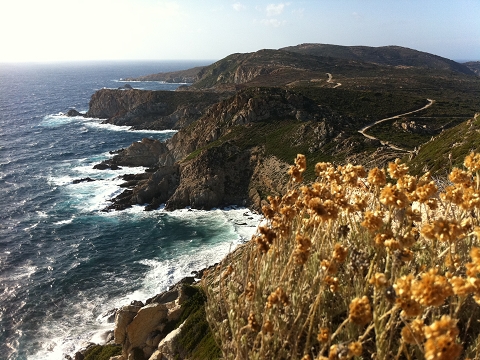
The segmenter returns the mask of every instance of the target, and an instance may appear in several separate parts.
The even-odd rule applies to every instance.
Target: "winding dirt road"
[[[334,81],[333,82],[333,77],[331,73],[325,73],[329,76],[328,77],[327,83],[333,83]],[[336,83],[336,85],[332,88],[336,88],[342,85],[341,83]]]
[[[400,148],[385,141],[382,141],[375,137],[367,134],[364,132],[366,131],[370,128],[378,124],[386,121],[400,118],[404,116],[412,114],[426,109],[430,107],[430,106],[436,101],[431,99],[427,99],[429,103],[424,106],[421,108],[408,112],[397,115],[379,120],[364,127],[358,131],[361,134],[367,138],[374,140],[378,140],[380,141],[382,145],[386,145],[395,150],[409,152],[411,153],[414,152],[406,149]]]

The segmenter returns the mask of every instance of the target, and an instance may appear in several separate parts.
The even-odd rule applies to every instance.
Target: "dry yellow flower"
[[[260,326],[257,321],[254,313],[250,313],[247,320],[248,322],[248,326],[251,330],[255,331],[259,331],[260,330]]]
[[[430,181],[430,182],[417,186],[416,191],[416,196],[419,202],[424,203],[426,203],[437,193],[438,189],[436,185],[433,181]]]
[[[421,306],[412,296],[412,283],[415,277],[411,274],[407,275],[403,276],[399,279],[398,278],[396,282],[393,286],[396,294],[395,301],[398,306],[403,309],[401,315],[407,317],[412,317],[420,315],[422,311]]]
[[[318,341],[322,343],[326,343],[329,341],[330,335],[330,331],[328,328],[324,327],[322,327],[319,332],[317,336]]]
[[[421,344],[425,340],[424,329],[424,324],[423,320],[419,319],[414,319],[411,323],[407,325],[402,329],[401,334],[403,341],[408,344]]]
[[[405,208],[408,204],[408,199],[405,193],[399,189],[398,189],[396,185],[388,184],[381,190],[379,200],[380,198],[380,202],[386,206],[393,206],[399,208]]]
[[[354,323],[361,326],[368,324],[372,320],[372,316],[373,317],[369,300],[367,296],[363,296],[362,298],[354,298],[351,302],[349,306],[349,320]]]
[[[287,173],[288,173],[293,181],[299,183],[303,181],[303,177],[302,172],[297,166],[291,166]]]
[[[274,330],[274,328],[273,324],[270,320],[266,320],[263,325],[262,329],[263,333],[269,334],[273,334]]]
[[[455,184],[463,184],[466,186],[470,186],[472,178],[472,174],[455,167],[451,172],[448,177],[451,182]]]
[[[445,277],[437,274],[437,269],[430,269],[428,273],[424,273],[419,281],[413,281],[411,288],[413,298],[422,305],[427,306],[442,306],[446,298],[454,294],[451,285]]]
[[[454,242],[459,239],[464,237],[465,234],[460,224],[455,220],[448,220],[440,218],[433,222],[433,224],[426,224],[422,227],[421,234],[426,238],[431,240],[436,239],[442,242]]]
[[[464,163],[465,167],[472,172],[476,172],[480,170],[480,154],[478,153],[471,152],[470,154],[465,157]]]
[[[301,154],[297,154],[297,156],[295,160],[295,163],[298,168],[300,172],[304,172],[306,169],[306,159],[305,155]]]
[[[370,185],[382,186],[386,184],[386,178],[385,171],[382,169],[374,168],[369,171],[368,175],[367,180]]]
[[[427,340],[424,345],[425,353],[425,359],[432,360],[444,360],[457,359],[462,351],[462,347],[456,343],[456,338],[459,332],[456,326],[456,320],[451,319],[449,316],[443,315],[440,320],[435,321],[432,325],[424,327],[424,333]]]
[[[338,243],[337,242],[334,246],[334,250],[333,257],[334,260],[340,263],[344,262],[348,254],[348,250],[345,247]]]
[[[393,179],[398,179],[405,175],[408,171],[409,168],[404,164],[401,163],[400,159],[396,159],[395,162],[392,162],[388,164],[388,171],[390,175]]]
[[[363,347],[362,348],[362,343],[358,341],[354,342],[353,342],[348,345],[348,356],[351,357],[356,356],[358,357],[362,355]]]
[[[369,280],[369,283],[374,285],[374,286],[378,288],[385,287],[388,285],[388,280],[385,274],[383,273],[375,273],[373,277]]]
[[[374,232],[378,230],[382,227],[383,223],[383,213],[379,211],[372,212],[367,210],[364,214],[364,221],[360,224],[371,232]]]

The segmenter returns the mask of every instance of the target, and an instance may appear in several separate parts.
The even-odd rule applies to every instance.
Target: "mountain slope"
[[[335,58],[339,59],[360,61],[384,65],[397,66],[409,66],[427,68],[441,70],[449,70],[469,75],[473,75],[472,70],[467,67],[452,60],[428,53],[398,46],[369,47],[367,46],[345,46],[325,44],[317,44],[308,43],[300,45],[287,47],[280,49],[281,50],[296,52],[301,54]]]

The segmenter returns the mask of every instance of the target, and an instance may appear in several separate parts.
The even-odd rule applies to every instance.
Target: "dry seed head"
[[[461,277],[455,276],[451,277],[449,281],[455,294],[462,297],[466,296],[475,292],[478,288],[475,284],[476,280],[480,280],[476,278],[469,278],[468,280]],[[471,279],[472,281],[469,280]]]
[[[420,315],[422,311],[421,305],[413,298],[412,293],[412,283],[414,279],[413,274],[409,274],[399,278],[393,286],[395,293],[395,301],[398,306],[403,309],[401,315],[407,317],[414,317]]]
[[[260,326],[257,321],[254,313],[250,313],[247,320],[248,320],[248,325],[253,331],[257,331],[257,333],[260,329]]]
[[[354,342],[353,342],[348,345],[348,352],[349,350],[348,356],[350,357],[354,357],[354,356],[358,357],[362,355],[363,347],[362,348],[362,343],[358,341]]]
[[[317,336],[318,341],[322,343],[326,343],[329,341],[330,337],[330,331],[328,328],[324,327],[322,327],[319,332]]]
[[[337,264],[336,263],[326,259],[325,259],[323,260],[322,260],[320,265],[323,271],[327,273],[328,274],[335,274],[338,270]]]
[[[294,182],[301,183],[303,180],[302,171],[296,166],[291,166],[287,173],[289,174],[291,178]]]
[[[422,305],[427,306],[442,306],[446,298],[454,294],[451,285],[445,277],[437,274],[437,269],[430,269],[429,272],[422,275],[421,280],[412,282],[411,290],[413,298]]]
[[[390,177],[394,179],[398,179],[407,174],[409,167],[404,164],[401,163],[400,159],[396,159],[395,162],[390,162],[388,165],[388,170]]]
[[[375,235],[374,240],[375,244],[379,246],[385,246],[385,242],[390,239],[393,239],[393,234],[391,230],[390,229],[386,229],[388,230],[384,233],[379,233]]]
[[[462,204],[463,200],[463,188],[460,184],[460,186],[449,186],[445,188],[445,192],[440,194],[440,198],[444,201],[450,202],[454,204],[458,205]]]
[[[298,168],[300,172],[304,172],[306,169],[306,159],[305,155],[301,154],[297,154],[297,156],[295,160],[295,163]]]
[[[427,183],[420,186],[417,186],[416,191],[416,196],[419,202],[423,203],[427,203],[430,198],[431,198],[437,193],[438,189],[434,182],[432,181],[431,181]]]
[[[451,172],[448,177],[451,182],[455,184],[462,184],[468,187],[471,185],[472,175],[472,174],[460,169],[455,167]]]
[[[368,175],[367,180],[370,185],[382,186],[386,184],[386,175],[384,170],[382,169],[374,168],[369,171]]]
[[[371,232],[374,232],[378,230],[382,227],[383,223],[383,213],[379,211],[372,212],[367,210],[364,214],[364,221],[360,224],[364,227]]]
[[[372,313],[370,304],[369,300],[367,296],[363,296],[362,298],[354,298],[351,302],[349,306],[349,320],[354,323],[361,326],[368,324],[372,319]]]
[[[308,354],[304,355],[301,359],[302,360],[312,360],[312,357]]]
[[[416,178],[410,175],[407,174],[398,179],[397,184],[396,184],[399,190],[404,191],[408,194],[413,193],[415,192],[416,188],[417,182]]]
[[[252,301],[254,296],[255,291],[255,287],[253,283],[249,281],[247,284],[245,291],[246,298],[248,301]]]
[[[462,346],[456,343],[454,338],[452,338],[446,335],[442,335],[436,338],[432,338],[427,340],[424,345],[425,357],[426,360],[447,360],[458,359],[462,351]]]
[[[341,263],[343,263],[345,260],[348,254],[348,250],[345,247],[338,243],[337,242],[334,246],[333,258],[336,262]]]
[[[422,227],[421,234],[426,238],[431,240],[436,239],[442,242],[448,242],[452,243],[459,239],[464,237],[465,235],[463,230],[459,223],[455,220],[448,220],[440,218],[433,222],[433,224],[426,224]]]
[[[396,185],[388,184],[381,190],[379,199],[382,204],[386,206],[393,206],[397,208],[405,208],[408,204],[408,199],[405,193],[399,189],[398,189]]]
[[[369,280],[369,283],[374,285],[377,289],[378,288],[384,287],[388,285],[388,280],[385,274],[383,273],[375,273],[373,277]]]
[[[270,294],[267,299],[267,308],[269,308],[273,307],[273,305],[280,303],[284,306],[286,306],[290,303],[288,297],[282,288],[278,287],[275,291]]]
[[[334,293],[337,291],[338,291],[339,285],[339,281],[337,277],[333,277],[328,275],[324,277],[324,282],[328,285],[331,292]]]
[[[465,157],[464,164],[466,168],[472,172],[476,172],[480,170],[480,154],[471,152],[470,154]]]
[[[463,200],[461,204],[462,209],[467,210],[472,210],[476,208],[480,208],[480,192],[470,187],[468,187],[464,189],[463,196]]]
[[[424,324],[423,320],[419,319],[414,319],[412,322],[404,327],[401,332],[401,336],[404,342],[408,344],[413,344],[413,345],[422,343],[425,339],[424,330]]]
[[[273,334],[274,330],[274,328],[273,324],[270,320],[266,320],[264,324],[263,325],[262,329],[263,333],[269,334]]]
[[[459,332],[456,324],[456,320],[451,319],[449,316],[443,315],[440,320],[435,321],[432,325],[424,327],[424,333],[427,340],[424,345],[425,353],[425,359],[432,360],[442,360],[457,359],[461,353],[462,347],[456,343],[456,338]]]

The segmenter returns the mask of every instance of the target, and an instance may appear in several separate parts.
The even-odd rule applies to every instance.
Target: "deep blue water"
[[[206,64],[198,62],[118,62],[112,63],[0,64],[0,358],[9,360],[32,359],[62,359],[65,353],[72,354],[88,341],[100,342],[104,333],[113,327],[103,315],[109,310],[135,300],[143,300],[163,290],[191,272],[219,260],[236,244],[248,238],[255,228],[258,217],[253,217],[244,209],[227,209],[208,211],[191,211],[187,209],[171,212],[160,210],[145,213],[140,206],[121,212],[102,212],[109,199],[118,194],[121,174],[144,171],[140,168],[125,168],[119,171],[101,171],[93,169],[93,165],[108,157],[110,151],[125,147],[145,137],[165,140],[174,132],[131,131],[127,128],[101,124],[99,119],[68,118],[60,114],[71,108],[86,112],[90,97],[96,89],[121,87],[120,78],[183,69]],[[174,90],[179,84],[145,83],[131,83],[133,87],[156,90]],[[97,181],[73,184],[73,180],[89,176]],[[247,221],[249,226],[235,225]]]

